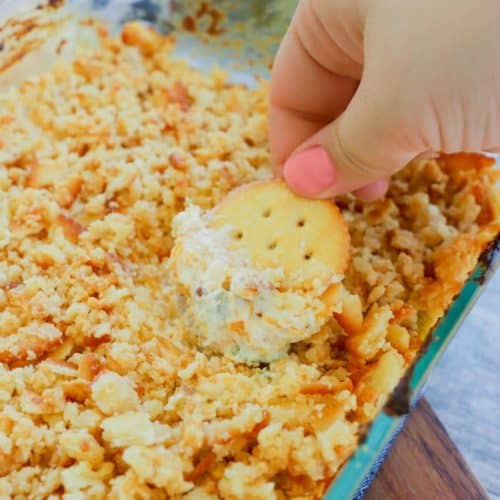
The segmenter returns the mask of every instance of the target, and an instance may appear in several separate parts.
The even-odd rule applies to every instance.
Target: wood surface
[[[488,495],[471,471],[461,454],[426,400],[423,398],[411,414],[366,495],[364,500],[488,500]]]

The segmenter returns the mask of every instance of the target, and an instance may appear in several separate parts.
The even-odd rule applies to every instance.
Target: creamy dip
[[[200,347],[213,352],[221,353],[235,361],[249,363],[268,362],[278,359],[286,354],[291,344],[306,339],[319,331],[330,315],[336,310],[334,306],[326,304],[320,299],[328,286],[322,285],[307,291],[284,289],[283,283],[283,269],[256,269],[252,266],[246,250],[230,248],[234,230],[231,226],[213,228],[210,223],[214,216],[212,212],[203,212],[198,206],[191,206],[174,218],[173,231],[176,241],[171,260],[171,279],[177,298],[179,313],[186,329],[195,336]]]

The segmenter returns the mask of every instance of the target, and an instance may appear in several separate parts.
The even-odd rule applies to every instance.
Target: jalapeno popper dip
[[[205,76],[168,55],[174,42],[132,22],[116,40],[99,29],[100,45],[96,51],[81,50],[73,61],[57,63],[51,70],[0,94],[0,496],[20,498],[149,498],[226,499],[319,498],[357,445],[361,426],[376,416],[428,334],[462,286],[482,250],[499,233],[500,219],[497,176],[492,159],[477,155],[447,155],[409,165],[395,176],[385,199],[365,204],[348,195],[336,200],[349,231],[352,257],[339,278],[334,307],[321,305],[312,292],[273,292],[270,285],[284,278],[275,268],[259,276],[237,268],[247,256],[225,250],[224,230],[213,228],[213,247],[197,236],[182,255],[194,258],[193,265],[175,269],[172,254],[175,239],[185,239],[192,220],[198,235],[210,230],[202,218],[234,188],[252,181],[272,178],[267,140],[267,83],[251,89],[230,84],[220,69]],[[218,338],[201,336],[179,312],[179,284],[186,281],[186,297],[201,301],[211,293],[211,269],[204,269],[194,242],[209,254],[212,267],[222,258],[231,264],[229,291],[219,299],[226,314],[232,314],[232,303],[254,284],[260,293],[249,301],[263,312],[262,321],[252,320],[249,337],[243,344],[223,330]],[[264,316],[275,319],[284,336],[262,351]],[[295,309],[281,310],[281,294],[289,293]],[[191,303],[185,314],[199,318],[198,302]],[[196,272],[199,283],[192,287],[184,272]]]
[[[304,200],[295,195],[280,181],[254,182],[234,191],[213,210],[205,213],[193,205],[175,217],[172,232],[176,240],[170,259],[171,269],[170,278],[178,299],[178,315],[183,321],[186,332],[193,334],[196,345],[214,353],[221,353],[233,360],[253,364],[278,360],[286,355],[291,344],[307,339],[318,332],[333,314],[342,312],[340,280],[347,264],[349,252],[349,235],[341,214],[332,202]]]

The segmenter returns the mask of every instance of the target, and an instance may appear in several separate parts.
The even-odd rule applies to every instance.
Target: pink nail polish
[[[283,168],[283,172],[285,179],[292,189],[304,196],[313,197],[323,192],[333,185],[336,179],[336,173],[331,161],[326,151],[321,146],[317,145],[299,152],[293,155],[288,159]]]

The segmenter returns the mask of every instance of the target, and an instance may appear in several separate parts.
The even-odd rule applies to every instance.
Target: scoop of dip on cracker
[[[304,340],[318,332],[332,314],[339,311],[338,290],[349,255],[349,237],[340,213],[333,203],[304,200],[291,193],[285,185],[278,181],[266,181],[250,184],[231,193],[220,205],[209,211],[205,211],[192,205],[174,219],[173,232],[176,241],[171,258],[171,284],[176,295],[178,311],[185,328],[199,347],[210,352],[219,353],[235,361],[250,364],[273,361],[285,355],[291,344]]]

